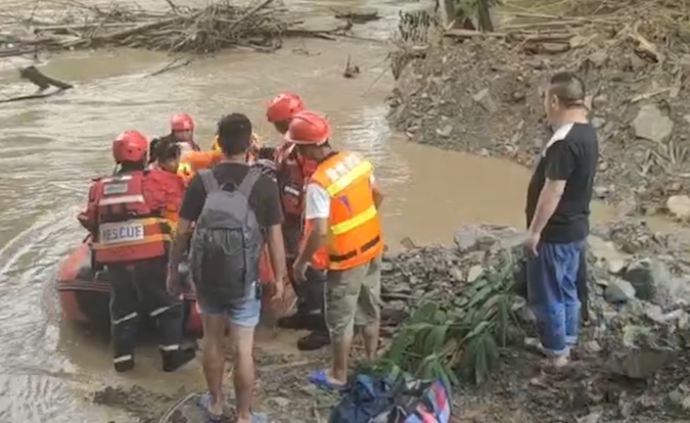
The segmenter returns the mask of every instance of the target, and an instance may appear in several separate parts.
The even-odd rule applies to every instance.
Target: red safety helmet
[[[192,118],[189,114],[184,113],[180,113],[174,115],[171,119],[170,125],[172,131],[190,131],[194,130],[194,122]]]
[[[282,93],[271,100],[267,108],[266,116],[268,121],[272,123],[284,121],[288,121],[296,115],[304,110],[304,105],[301,99],[298,95],[289,93]]]
[[[120,133],[113,142],[112,149],[113,157],[116,163],[122,163],[126,162],[137,163],[145,161],[147,156],[148,146],[148,139],[138,131],[130,130]]]
[[[331,129],[327,120],[314,112],[304,111],[294,116],[291,121],[288,131],[285,136],[286,140],[293,143],[303,145],[318,145],[322,144],[328,140],[331,134]]]

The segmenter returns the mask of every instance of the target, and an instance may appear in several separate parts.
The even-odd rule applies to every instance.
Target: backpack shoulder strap
[[[205,190],[207,194],[220,190],[221,188],[211,169],[202,169],[198,171],[198,173],[201,179]]]
[[[239,186],[237,190],[247,198],[249,198],[254,186],[262,175],[261,170],[254,166],[249,168],[249,169],[247,174]]]

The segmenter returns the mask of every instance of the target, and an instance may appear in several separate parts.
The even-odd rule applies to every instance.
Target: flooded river
[[[62,54],[46,60],[45,73],[76,84],[76,89],[44,101],[17,102],[0,106],[0,163],[6,175],[0,181],[0,295],[4,307],[0,308],[0,422],[72,422],[81,418],[100,422],[112,417],[110,410],[97,409],[84,400],[85,394],[106,384],[131,381],[164,390],[202,384],[196,367],[171,376],[158,373],[155,353],[139,358],[136,372],[124,378],[113,373],[107,344],[91,340],[60,324],[52,285],[58,261],[85,236],[75,217],[83,205],[91,177],[111,171],[110,143],[115,134],[132,127],[152,136],[166,133],[169,116],[184,110],[196,118],[198,139],[208,148],[217,117],[236,110],[248,114],[266,139],[277,139],[264,118],[264,103],[274,95],[287,89],[301,94],[309,108],[324,112],[334,125],[334,140],[337,147],[359,150],[371,158],[389,198],[383,210],[386,236],[393,246],[408,235],[417,242],[449,242],[455,227],[476,221],[523,226],[523,199],[530,170],[503,161],[443,151],[409,143],[391,134],[385,119],[385,99],[393,84],[387,72],[386,45],[375,42],[306,40],[289,42],[276,54],[235,51],[199,59],[186,68],[152,77],[145,77],[171,60],[162,54],[121,50]],[[384,39],[395,25],[400,1],[374,4],[387,18],[367,25],[362,35]],[[29,58],[12,58],[0,63],[0,85],[3,95],[21,88],[12,68],[30,64]],[[325,16],[338,2],[288,2],[302,12]],[[346,79],[341,75],[349,55],[363,71],[357,79]],[[612,211],[597,204],[596,220],[612,218]],[[348,2],[349,7],[366,6],[366,2]]]

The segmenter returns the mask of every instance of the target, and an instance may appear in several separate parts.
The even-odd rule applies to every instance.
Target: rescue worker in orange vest
[[[165,140],[175,142],[179,144],[183,154],[189,151],[200,151],[200,147],[194,140],[194,131],[195,125],[191,115],[184,113],[180,113],[173,115],[170,121],[170,134],[152,140],[151,144],[155,144],[159,140]]]
[[[195,355],[195,350],[182,348],[183,326],[183,312],[181,300],[168,295],[165,284],[167,265],[167,254],[171,233],[171,224],[160,216],[168,202],[180,202],[181,198],[171,198],[169,187],[158,172],[167,172],[160,169],[144,170],[147,163],[148,140],[138,131],[125,131],[113,141],[112,152],[119,169],[114,176],[96,179],[90,188],[87,210],[79,215],[79,221],[92,235],[92,246],[96,265],[105,267],[109,275],[112,290],[110,308],[114,354],[114,368],[120,373],[134,368],[134,351],[138,326],[139,313],[145,310],[150,318],[157,319],[163,367],[165,372],[173,371],[193,359]]]
[[[347,381],[348,359],[355,327],[362,328],[367,359],[374,360],[379,341],[381,256],[384,248],[380,218],[378,211],[384,197],[375,184],[372,164],[358,153],[334,151],[329,142],[331,130],[327,121],[316,113],[304,112],[294,116],[285,139],[296,144],[299,153],[320,163],[307,184],[305,203],[305,240],[293,265],[294,278],[303,281],[309,266],[319,269],[327,269],[326,299],[325,316],[331,339],[333,357],[330,369],[314,372],[309,378],[312,383],[327,389],[338,389],[344,387]]]
[[[303,228],[303,212],[304,190],[306,182],[316,169],[318,162],[306,158],[297,152],[293,143],[286,141],[276,149],[275,156],[277,171],[277,180],[280,191],[284,217],[283,234],[287,258],[289,266],[293,263],[297,255]],[[329,344],[329,338],[323,315],[323,292],[325,284],[325,272],[311,268],[307,270],[305,283],[294,284],[298,297],[297,312],[293,315],[279,319],[278,325],[284,328],[313,330],[310,334],[299,339],[296,346],[301,350],[315,350]],[[287,132],[292,118],[306,108],[298,95],[283,92],[271,100],[266,110],[266,118],[283,137]]]

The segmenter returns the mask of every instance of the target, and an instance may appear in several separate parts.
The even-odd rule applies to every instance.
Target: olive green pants
[[[325,312],[326,322],[332,339],[337,339],[347,335],[352,335],[355,326],[368,326],[379,322],[381,311],[381,260],[380,256],[367,263],[346,270],[329,270],[325,294]]]

